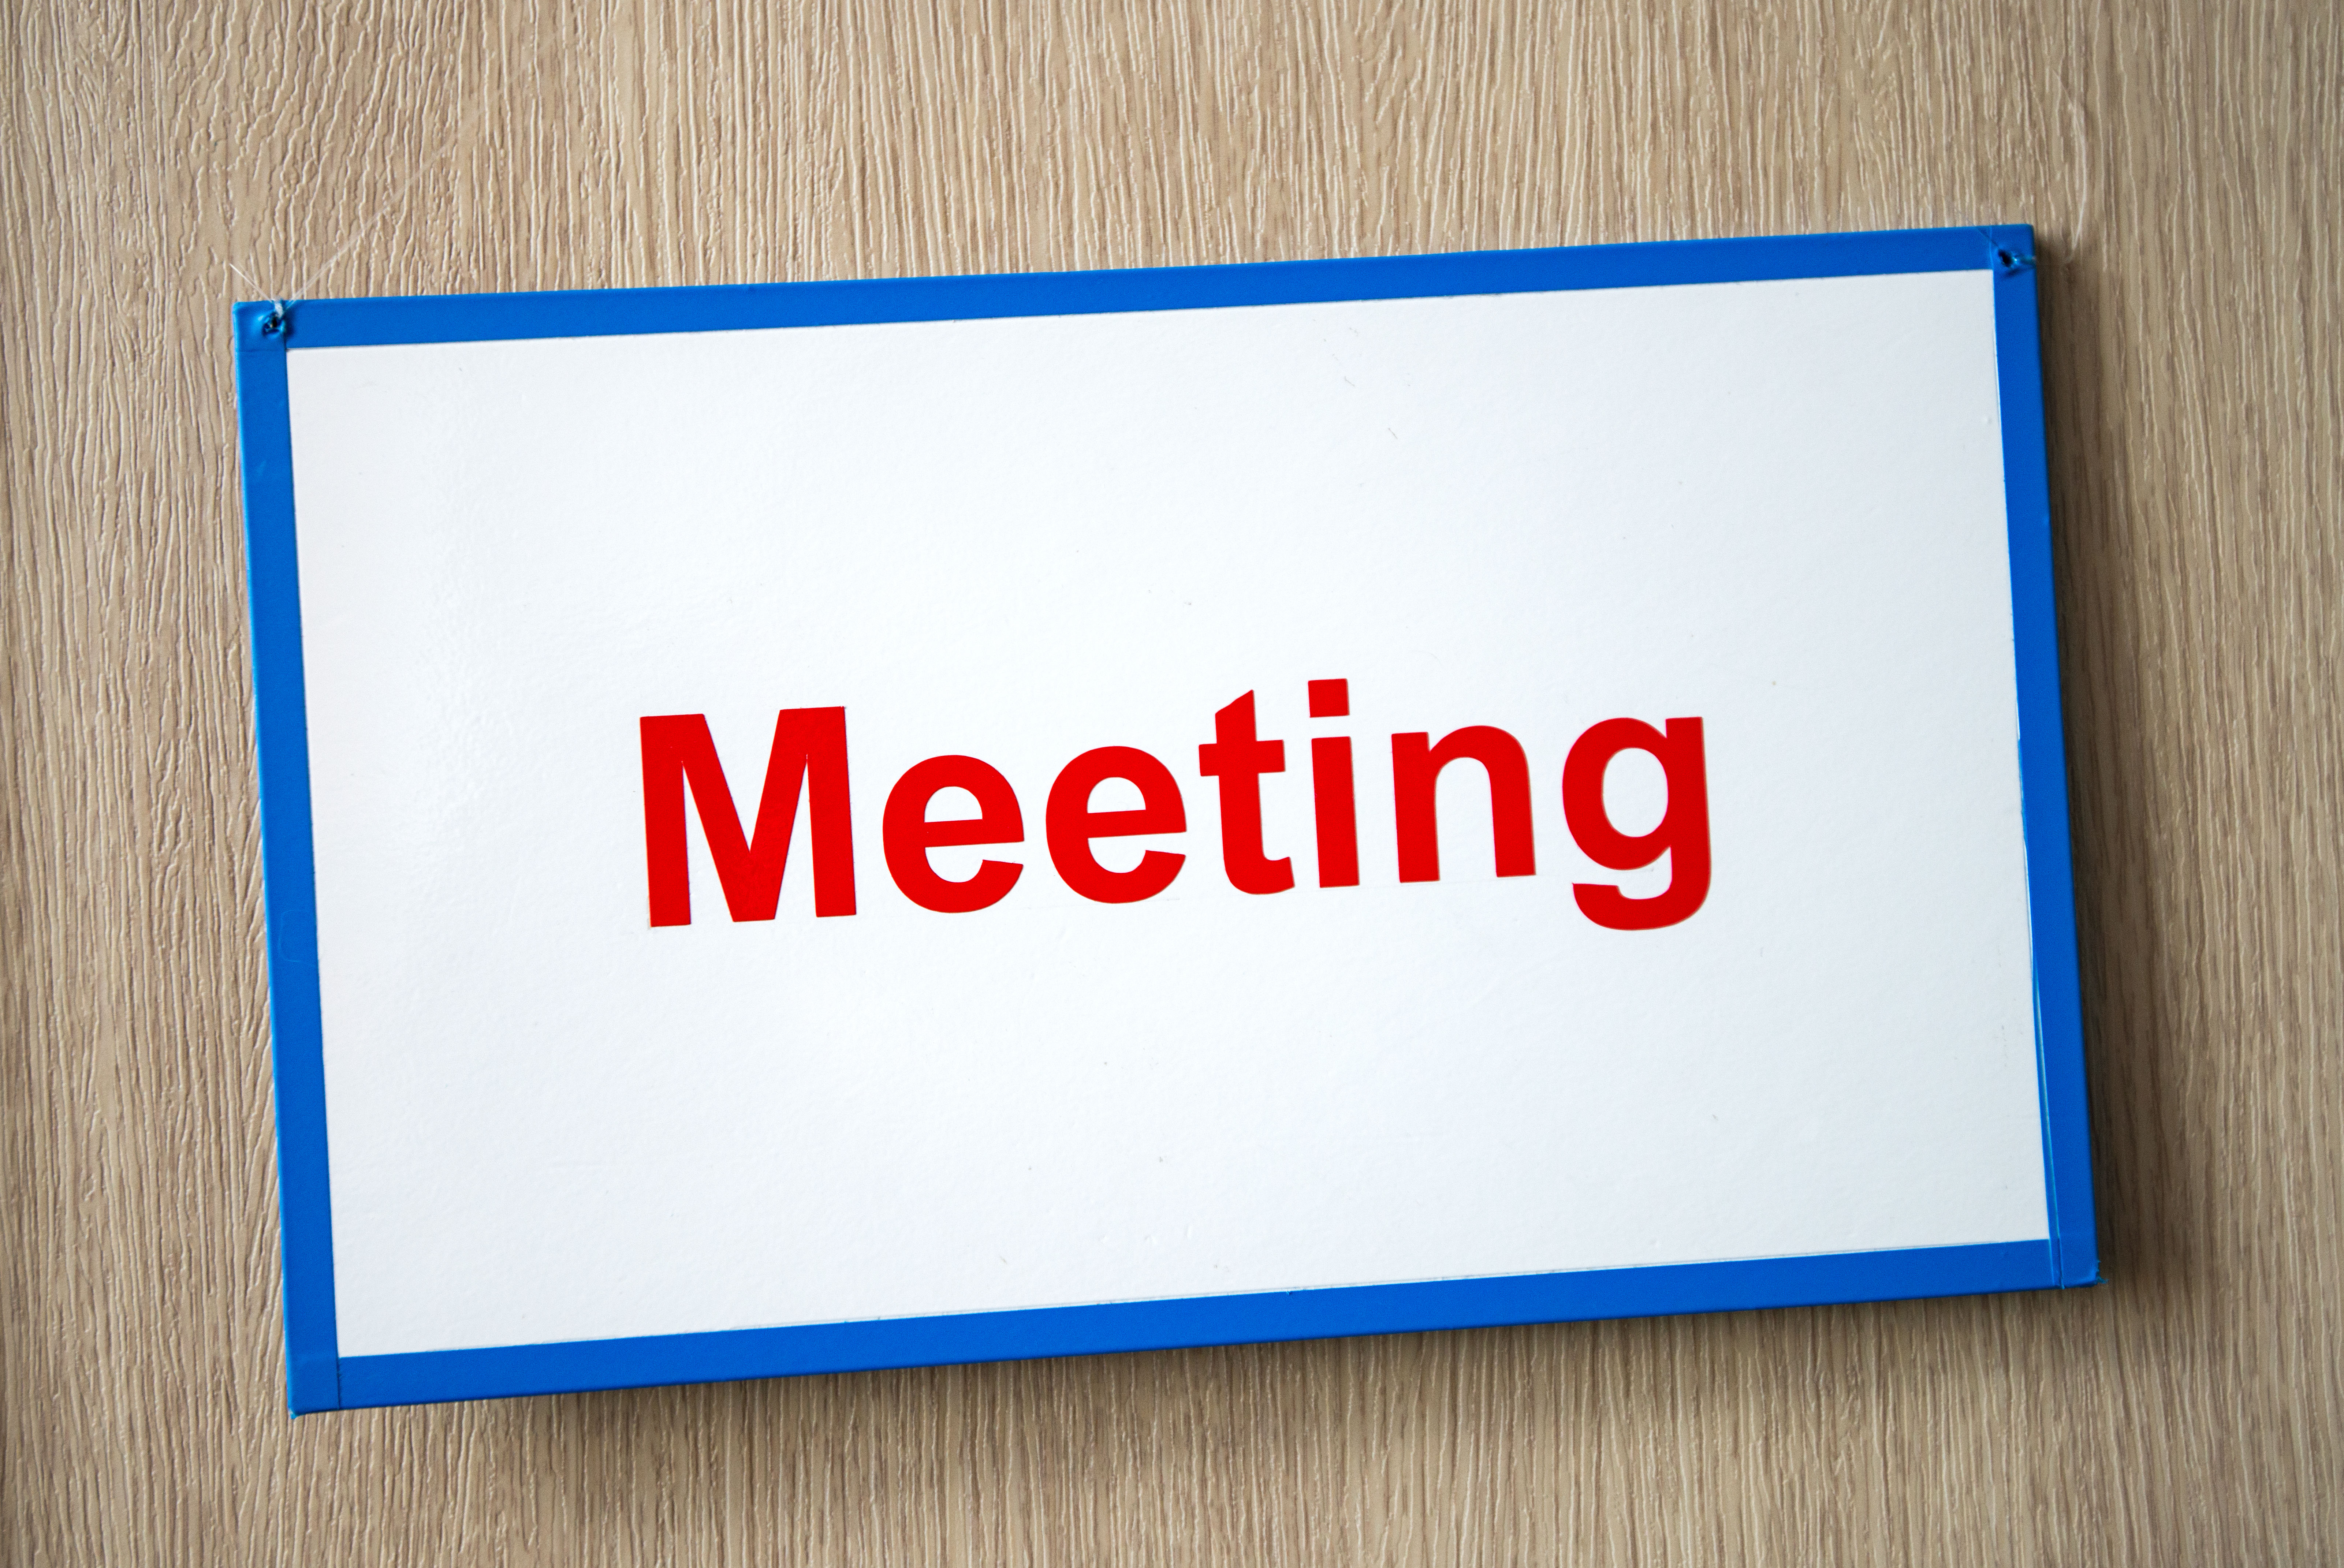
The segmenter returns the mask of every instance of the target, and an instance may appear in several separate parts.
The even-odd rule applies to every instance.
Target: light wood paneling
[[[2344,40],[2334,5],[1892,3],[918,3],[189,4],[7,0],[0,45],[6,795],[0,1101],[5,1224],[0,1558],[33,1563],[2307,1563],[2344,1561],[2344,933],[2339,913],[2344,495]],[[227,307],[234,297],[694,283],[1290,257],[2010,220],[2038,224],[2091,1070],[2109,1283],[2088,1292],[1376,1339],[284,1418],[259,895]]]

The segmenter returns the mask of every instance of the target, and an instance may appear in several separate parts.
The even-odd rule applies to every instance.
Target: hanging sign
[[[2051,1286],[2095,1278],[2029,231],[1996,228],[1106,273],[242,306],[237,323],[262,792],[291,1401],[297,1410],[956,1361]]]

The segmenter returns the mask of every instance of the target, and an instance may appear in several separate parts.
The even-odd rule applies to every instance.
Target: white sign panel
[[[2027,231],[1999,229],[1115,274],[245,307],[239,317],[295,1409],[840,1368],[2070,1283],[2094,1278]]]

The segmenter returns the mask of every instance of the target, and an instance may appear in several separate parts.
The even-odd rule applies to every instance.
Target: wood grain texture
[[[1138,2],[332,1],[5,0],[0,37],[0,422],[5,439],[5,889],[0,889],[0,1211],[5,1213],[0,1558],[24,1563],[2307,1563],[2344,1559],[2344,34],[2335,5],[2033,0]],[[2094,1121],[2109,1283],[2081,1292],[1203,1351],[287,1418],[283,1415],[265,997],[227,310],[235,297],[694,283],[1275,258],[2012,220],[2038,224]]]

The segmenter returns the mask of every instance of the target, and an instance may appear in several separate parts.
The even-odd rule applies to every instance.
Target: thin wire
[[[397,189],[373,210],[336,251],[305,275],[285,303],[288,305],[307,297],[307,289],[351,252],[393,208],[399,206],[427,174],[455,151],[478,115],[478,106],[442,138],[442,144],[432,155],[417,165]]]
[[[261,329],[264,334],[273,334],[282,327],[291,303],[290,299],[283,297],[272,297],[271,314],[261,322]],[[264,288],[258,281],[231,260],[224,259],[227,266],[257,294],[269,297],[269,291]]]
[[[480,117],[486,106],[485,92],[475,95],[464,115],[441,136],[440,145],[429,156],[417,163],[399,186],[363,220],[337,250],[300,277],[294,288],[281,296],[274,296],[231,259],[226,264],[257,293],[272,300],[275,309],[261,329],[271,333],[278,328],[294,305],[308,297],[307,290],[362,242],[391,210],[400,205],[425,176],[460,146]]]

